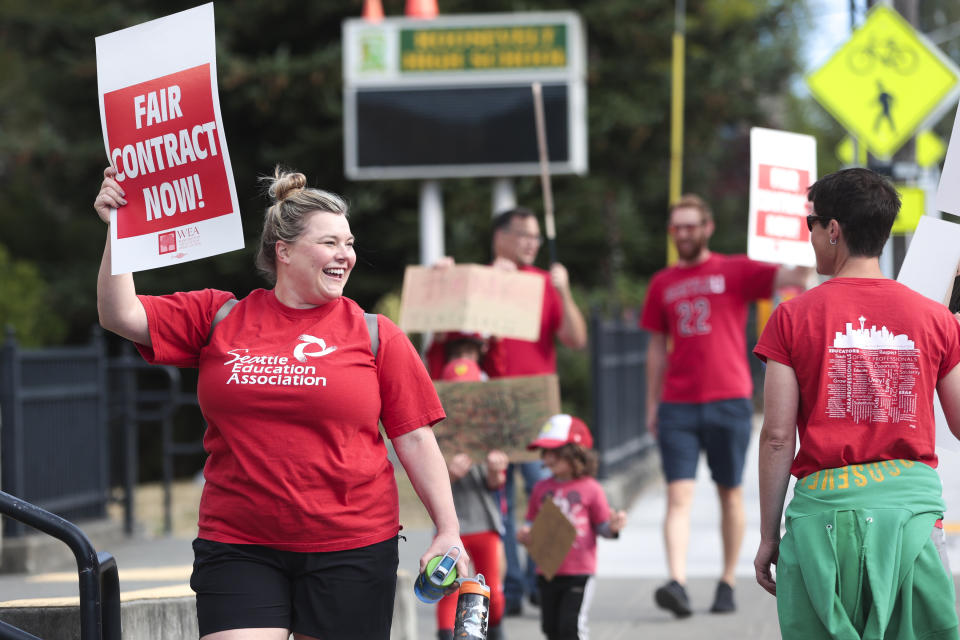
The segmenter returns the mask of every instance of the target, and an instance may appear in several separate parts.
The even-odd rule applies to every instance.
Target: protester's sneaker
[[[690,606],[688,597],[684,587],[675,580],[672,580],[655,591],[655,603],[661,608],[669,610],[678,618],[684,618],[690,616],[692,612]]]
[[[713,604],[710,610],[711,613],[726,613],[735,611],[736,607],[733,596],[734,592],[733,587],[727,583],[721,580],[718,583]]]

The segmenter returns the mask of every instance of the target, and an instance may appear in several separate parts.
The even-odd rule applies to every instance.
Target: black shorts
[[[195,559],[190,584],[196,595],[200,636],[229,629],[252,628],[279,628],[325,640],[389,639],[393,612],[398,562],[398,540],[395,536],[387,541],[351,550],[307,553],[283,551],[257,545],[221,543],[198,538],[193,541]]]
[[[752,428],[753,407],[750,399],[732,399],[705,403],[661,403],[658,412],[658,441],[663,469],[667,482],[695,478],[700,452],[705,450],[713,481],[723,487],[734,488],[740,486]]]

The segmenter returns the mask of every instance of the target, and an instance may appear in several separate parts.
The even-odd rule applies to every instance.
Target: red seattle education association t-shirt
[[[693,266],[672,266],[657,272],[651,280],[639,325],[644,329],[668,335],[672,340],[673,349],[669,354],[661,401],[679,403],[703,403],[751,396],[753,387],[747,359],[746,336],[747,309],[749,301],[772,296],[777,266],[752,260],[742,255],[725,255],[712,253],[706,261]]]
[[[200,508],[199,537],[226,543],[247,543],[300,552],[345,550],[385,541],[399,532],[398,494],[392,466],[377,424],[380,420],[391,439],[446,417],[420,358],[404,334],[389,320],[379,315],[379,350],[375,361],[361,307],[344,297],[314,309],[292,309],[278,302],[272,290],[257,290],[236,304],[206,344],[213,315],[232,294],[210,289],[156,297],[140,296],[146,310],[153,348],[138,347],[148,362],[199,368],[198,399],[208,425],[203,444],[209,455],[204,468],[205,482]]]
[[[822,469],[894,459],[916,460],[936,468],[933,396],[937,382],[960,362],[960,325],[944,305],[935,302],[890,279],[834,278],[795,298],[777,306],[753,352],[764,361],[775,360],[794,369],[801,390],[797,420],[800,448],[790,470],[798,479]]]

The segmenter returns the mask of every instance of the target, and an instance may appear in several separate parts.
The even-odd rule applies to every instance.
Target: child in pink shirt
[[[588,612],[593,590],[593,576],[596,571],[596,539],[598,535],[615,539],[626,523],[626,514],[622,511],[612,512],[599,482],[593,476],[597,467],[596,453],[592,450],[593,440],[587,425],[581,419],[565,414],[559,414],[550,418],[528,449],[541,449],[544,466],[551,471],[552,477],[540,481],[533,488],[526,518],[528,524],[517,533],[518,540],[527,545],[530,539],[530,527],[545,500],[551,499],[575,527],[576,537],[570,550],[552,579],[548,580],[538,571],[538,584],[541,596],[541,627],[548,640],[562,640],[586,637]]]

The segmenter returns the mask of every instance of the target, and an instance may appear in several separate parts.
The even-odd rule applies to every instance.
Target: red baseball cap
[[[593,439],[588,427],[581,419],[567,414],[558,414],[553,416],[543,425],[537,438],[526,448],[530,450],[541,448],[550,449],[560,447],[568,443],[577,444],[587,449],[593,449]]]

